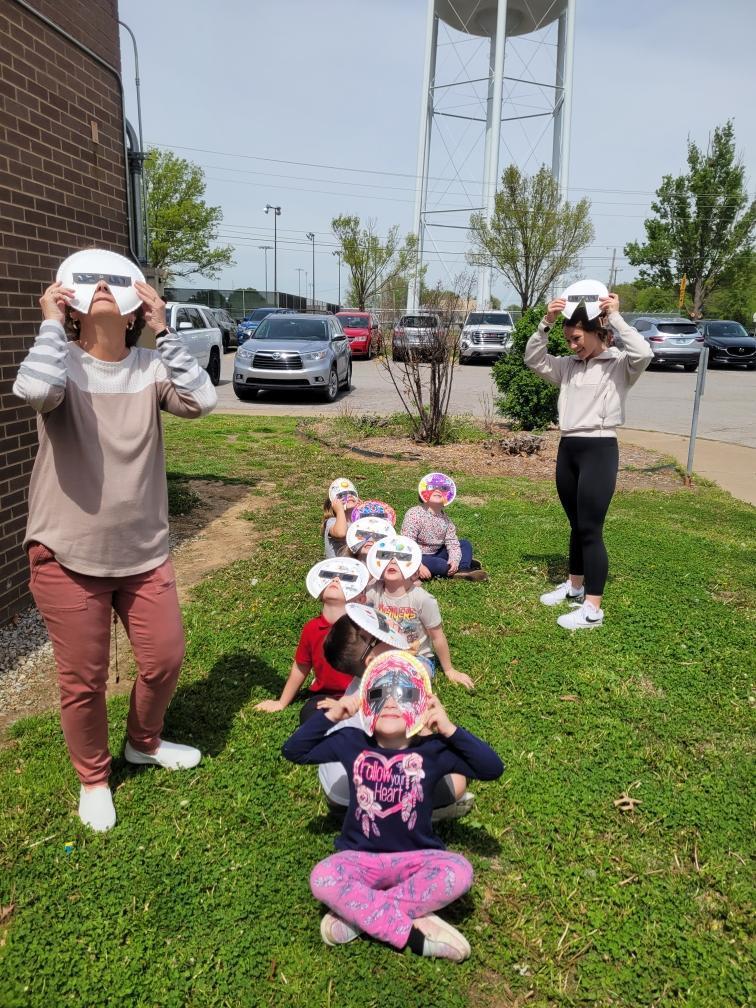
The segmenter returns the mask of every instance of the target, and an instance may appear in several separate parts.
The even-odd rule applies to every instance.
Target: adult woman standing
[[[161,740],[164,714],[174,691],[184,654],[184,636],[168,545],[167,492],[160,409],[184,418],[209,414],[218,400],[209,378],[166,324],[164,302],[147,283],[133,283],[142,305],[124,316],[108,283],[132,284],[129,277],[77,273],[95,287],[86,314],[69,307],[76,290],[55,281],[39,299],[44,320],[36,340],[19,369],[13,392],[38,412],[39,448],[31,478],[26,539],[31,571],[30,587],[53,644],[61,696],[61,722],[71,761],[81,781],[79,816],[85,824],[101,832],[115,825],[115,812],[108,782],[110,763],[105,695],[109,663],[111,618],[115,609],[127,632],[137,660],[138,676],[132,690],[125,753],[128,762],[178,769],[197,765],[200,751]],[[157,337],[157,351],[134,346],[145,322]]]
[[[602,533],[604,521],[615,489],[618,466],[617,428],[624,422],[624,404],[627,392],[652,360],[652,351],[637,331],[626,323],[620,314],[617,294],[599,298],[600,315],[591,319],[582,302],[564,323],[564,336],[574,355],[559,357],[547,353],[548,332],[568,303],[563,297],[552,301],[535,334],[529,339],[524,356],[525,364],[548,382],[560,387],[559,404],[560,440],[556,465],[556,489],[570,524],[569,579],[540,597],[548,607],[567,601],[576,603],[571,612],[558,617],[558,624],[567,629],[586,629],[600,626],[605,618],[601,603],[608,572],[608,559]],[[624,350],[607,346],[612,330],[620,337]]]

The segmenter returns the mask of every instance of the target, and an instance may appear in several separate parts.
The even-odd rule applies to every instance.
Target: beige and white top
[[[624,423],[624,403],[628,391],[652,361],[653,353],[649,345],[634,328],[626,323],[618,311],[608,315],[608,321],[622,342],[623,350],[611,346],[585,362],[574,355],[556,356],[547,353],[548,330],[543,320],[528,341],[524,355],[526,366],[550,383],[560,387],[558,405],[559,425],[563,436],[599,437],[616,437],[616,428]]]
[[[120,362],[99,361],[68,339],[60,323],[46,320],[22,364],[12,391],[37,411],[39,446],[30,484],[28,520],[24,546],[34,540],[48,547],[61,565],[83,574],[104,577],[127,576],[151,570],[168,558],[168,507],[161,410],[190,419],[208,414],[218,401],[209,377],[173,331],[157,340],[157,351],[134,346]]]

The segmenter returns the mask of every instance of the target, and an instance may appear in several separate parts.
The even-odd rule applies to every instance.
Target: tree
[[[750,257],[756,232],[756,199],[749,201],[743,164],[736,156],[733,125],[729,120],[724,126],[715,128],[706,151],[702,152],[694,142],[688,141],[688,174],[676,177],[664,176],[651,208],[655,216],[645,220],[646,244],[632,242],[624,247],[631,264],[645,267],[640,272],[641,279],[662,287],[671,287],[685,275],[692,295],[694,317],[701,317],[708,297],[727,277],[738,273]]]
[[[384,241],[376,234],[376,222],[369,219],[363,227],[359,217],[342,215],[332,220],[332,229],[341,246],[342,259],[350,271],[350,281],[347,295],[353,307],[364,311],[369,303],[399,280],[406,280],[415,268],[418,256],[417,237],[409,233],[401,245],[398,226],[391,226]]]
[[[221,207],[209,207],[204,201],[205,188],[204,173],[200,167],[167,151],[150,149],[145,160],[146,208],[149,237],[148,257],[152,266],[164,272],[168,278],[187,277],[197,272],[211,278],[217,277],[222,267],[234,265],[232,246],[214,246],[222,216]]]
[[[470,237],[474,248],[468,260],[475,265],[493,265],[520,295],[522,310],[541,301],[560,276],[577,268],[581,251],[593,240],[594,232],[589,216],[590,204],[585,198],[573,205],[561,199],[558,183],[544,166],[532,177],[522,174],[516,166],[511,165],[503,172],[500,189],[496,193],[494,211],[490,222],[479,212],[470,217]]]

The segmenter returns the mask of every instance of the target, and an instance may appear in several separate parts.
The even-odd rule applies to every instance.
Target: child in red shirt
[[[314,678],[308,689],[311,694],[300,713],[300,720],[305,720],[308,711],[323,697],[341,697],[352,680],[351,676],[338,671],[331,666],[323,654],[323,642],[334,622],[344,615],[346,602],[355,600],[363,594],[368,578],[368,572],[361,562],[349,557],[337,557],[323,560],[313,566],[307,576],[307,588],[311,595],[322,602],[321,614],[307,622],[302,629],[290,672],[279,699],[262,701],[256,705],[255,710],[270,712],[282,711],[293,701],[309,675],[313,672]]]

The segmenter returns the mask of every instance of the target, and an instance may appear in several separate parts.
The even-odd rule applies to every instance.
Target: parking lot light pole
[[[275,305],[278,306],[277,263],[277,218],[281,213],[281,206],[274,206],[270,204],[266,204],[264,210],[266,214],[273,210],[274,218],[274,244],[273,248],[274,252],[274,293]]]
[[[315,308],[315,232],[306,232],[306,238],[312,242],[312,303],[313,311]]]
[[[268,281],[267,258],[267,251],[272,249],[274,247],[267,245],[261,245],[257,247],[264,252],[264,258],[265,288],[266,298],[267,300],[268,288]]]
[[[298,296],[301,300],[301,274],[306,271],[302,268],[297,268],[296,270],[298,274]]]
[[[334,256],[338,257],[338,292],[337,303],[339,308],[341,308],[340,300],[341,294],[341,270],[342,254],[341,250],[337,250],[332,252]]]

